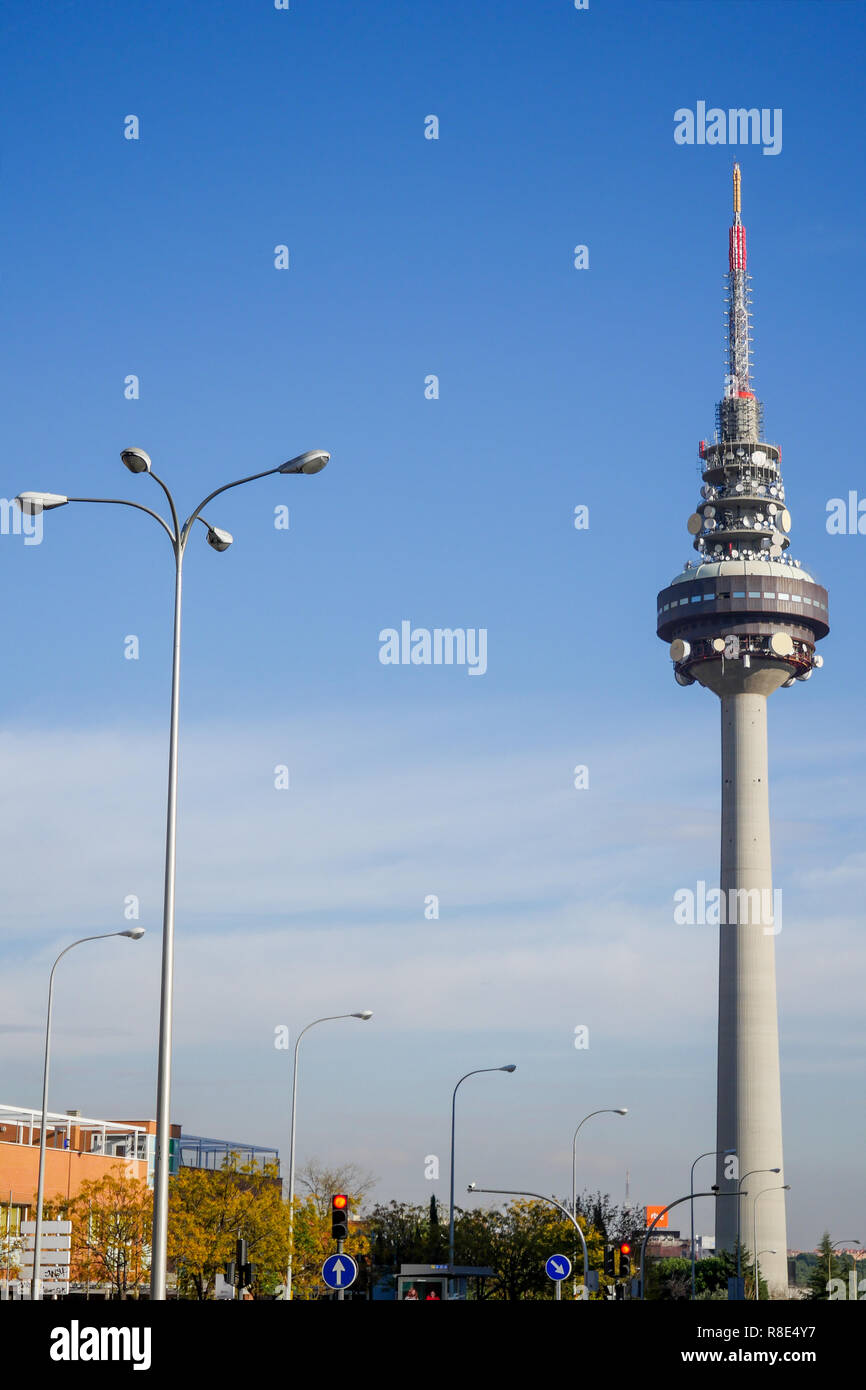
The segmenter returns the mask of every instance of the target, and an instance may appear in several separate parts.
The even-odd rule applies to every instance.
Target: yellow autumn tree
[[[125,1298],[149,1280],[153,1195],[143,1180],[126,1177],[124,1163],[120,1162],[102,1178],[83,1182],[76,1196],[69,1199],[58,1197],[47,1206],[51,1213],[72,1222],[71,1279],[76,1282],[111,1283],[116,1297]]]
[[[213,1298],[217,1272],[234,1259],[239,1236],[247,1241],[249,1261],[255,1266],[254,1296],[267,1295],[284,1282],[288,1259],[289,1239],[288,1205],[283,1200],[277,1164],[239,1164],[237,1155],[231,1154],[219,1169],[182,1168],[170,1182],[169,1203],[168,1254],[174,1264],[179,1296],[203,1300]]]

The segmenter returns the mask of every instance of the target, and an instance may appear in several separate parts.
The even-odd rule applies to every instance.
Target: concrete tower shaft
[[[773,669],[757,672],[744,681],[731,681],[731,690],[721,692],[722,771],[722,812],[720,886],[727,920],[720,924],[717,1089],[717,1150],[735,1150],[737,1170],[729,1176],[727,1160],[718,1158],[716,1180],[722,1193],[736,1193],[738,1180],[744,1193],[739,1214],[741,1243],[753,1254],[760,1251],[760,1268],[770,1288],[787,1288],[787,1240],[784,1192],[776,1191],[784,1182],[774,934],[782,927],[773,892],[768,784],[767,697],[781,673]],[[728,1196],[716,1202],[716,1242],[719,1249],[734,1250],[738,1232],[737,1200]],[[756,1193],[765,1193],[755,1205]]]
[[[717,1247],[734,1250],[739,1222],[742,1246],[760,1254],[760,1269],[771,1288],[783,1292],[787,1285],[783,1152],[774,941],[782,924],[772,878],[768,772],[767,699],[777,688],[808,679],[823,663],[815,648],[829,630],[827,591],[789,554],[791,518],[787,509],[779,446],[763,441],[762,409],[751,386],[751,324],[739,166],[734,167],[734,219],[729,233],[727,374],[724,399],[717,405],[715,441],[701,443],[702,499],[686,525],[698,555],[657,597],[657,633],[668,644],[678,684],[700,684],[720,698],[722,754],[717,1105],[717,1149],[735,1152],[737,1168],[721,1157],[716,1178],[722,1194],[735,1192],[740,1181],[744,1195],[739,1202],[727,1195],[716,1203]]]

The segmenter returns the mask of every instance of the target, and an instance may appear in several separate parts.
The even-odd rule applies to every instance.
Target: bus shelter
[[[397,1301],[448,1301],[449,1279],[454,1285],[453,1300],[464,1300],[475,1297],[479,1287],[483,1290],[483,1280],[494,1276],[494,1269],[487,1267],[458,1266],[450,1267],[446,1264],[402,1264],[397,1279]]]

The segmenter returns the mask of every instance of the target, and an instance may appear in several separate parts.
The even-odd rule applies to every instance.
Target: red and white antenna
[[[726,397],[752,396],[751,379],[751,315],[747,268],[746,230],[741,220],[741,172],[738,164],[733,165],[733,222],[729,231],[729,261],[727,303],[727,319],[728,335]]]

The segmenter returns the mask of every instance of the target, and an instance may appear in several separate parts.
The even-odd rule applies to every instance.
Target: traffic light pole
[[[337,1301],[344,1301],[345,1291],[342,1286],[337,1289]],[[342,1256],[344,1243],[342,1239],[337,1240],[337,1252],[338,1256]]]

